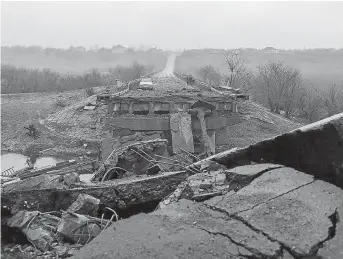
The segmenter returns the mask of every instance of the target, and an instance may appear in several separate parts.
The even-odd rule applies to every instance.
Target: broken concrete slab
[[[33,177],[18,181],[6,184],[7,185],[2,186],[2,191],[3,193],[20,191],[24,191],[35,190],[53,188],[53,189],[57,188],[60,189],[67,188],[67,186],[60,180],[60,176],[58,175],[38,175],[40,176]]]
[[[260,204],[291,191],[311,183],[314,181],[312,176],[301,173],[291,168],[283,167],[285,168],[280,168],[274,169],[263,174],[254,180],[247,186],[235,193],[231,192],[221,197],[211,199],[205,202],[209,206],[214,206],[215,208],[223,210],[230,215],[233,215],[243,211],[249,210]]]
[[[229,189],[237,191],[245,186],[249,184],[256,178],[266,172],[275,169],[283,167],[282,165],[268,164],[269,163],[265,164],[260,164],[241,166],[230,169],[225,171],[226,175],[226,178],[231,188]]]
[[[329,217],[335,213],[336,208],[343,203],[343,191],[339,188],[323,181],[314,181],[312,177],[290,168],[278,168],[267,172],[253,181],[247,186],[235,193],[231,192],[226,195],[213,198],[204,202],[208,206],[213,209],[226,213],[233,218],[241,221],[254,230],[262,232],[272,240],[276,240],[289,250],[293,256],[297,257],[301,256],[314,255],[321,243],[327,239],[329,231],[333,226]]]
[[[335,213],[336,208],[343,203],[343,191],[337,187],[322,181],[316,181],[308,185],[303,186],[295,190],[286,193],[274,199],[268,201],[250,210],[239,213],[237,216],[242,219],[254,228],[260,230],[271,238],[277,240],[292,251],[294,255],[298,256],[313,255],[317,252],[319,246],[328,238],[329,232],[333,225],[329,217]]]
[[[105,183],[83,184],[65,190],[61,189],[48,189],[24,191],[15,191],[6,193],[2,193],[1,200],[2,206],[6,206],[13,213],[19,210],[26,209],[28,204],[31,209],[39,210],[43,212],[58,210],[67,210],[70,205],[74,202],[81,193],[90,195],[98,199],[107,206],[115,210],[119,207],[124,210],[136,205],[159,201],[174,191],[180,183],[184,181],[189,175],[185,172],[172,172],[162,173],[158,175],[142,177],[134,177],[109,181]]]
[[[159,215],[181,225],[183,224],[193,226],[206,231],[214,235],[220,235],[226,237],[238,246],[247,250],[253,254],[255,258],[277,258],[281,253],[281,246],[276,242],[270,240],[265,236],[260,233],[254,231],[240,221],[231,218],[224,213],[213,210],[207,207],[202,203],[194,203],[191,201],[182,199],[182,200],[172,204],[166,208],[157,210],[152,213],[152,215]]]
[[[242,247],[239,247],[233,243],[226,237],[219,235],[212,234],[195,226],[180,224],[166,217],[143,214],[140,214],[117,222],[111,227],[105,230],[77,253],[72,259],[81,259],[100,258],[104,259],[117,258],[144,258],[148,259],[155,258],[216,258],[243,259],[252,254]]]
[[[318,250],[317,255],[319,258],[332,259],[339,259],[343,258],[343,249],[342,245],[343,235],[343,205],[339,206],[341,207],[338,207],[335,215],[333,215],[332,220],[334,225],[332,229],[330,230],[329,234],[328,239],[323,245],[323,247]]]
[[[265,172],[270,170],[282,167],[284,166],[280,165],[279,165],[267,163],[262,163],[264,164],[247,165],[243,166],[239,166],[232,169],[226,170],[227,173],[230,173],[235,175],[235,177],[239,177],[243,176],[250,177],[256,177]]]
[[[211,160],[226,166],[227,168],[231,168],[242,165],[248,165],[252,162],[261,163],[272,163],[284,165],[315,176],[320,179],[327,181],[339,186],[343,187],[343,112],[336,115],[315,123],[306,126],[282,135],[262,141],[253,145],[243,148],[235,148],[212,156],[206,159]],[[199,166],[207,160],[205,160],[192,165]]]

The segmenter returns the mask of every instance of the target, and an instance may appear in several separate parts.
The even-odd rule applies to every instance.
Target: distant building
[[[86,52],[86,48],[81,46],[77,46],[79,47],[75,47],[75,50],[81,52]]]
[[[123,53],[127,50],[126,49],[124,46],[120,45],[115,45],[111,48],[111,52],[114,53],[118,54]]]
[[[278,50],[273,47],[267,47],[262,50],[265,51],[266,51],[270,53],[278,53]]]

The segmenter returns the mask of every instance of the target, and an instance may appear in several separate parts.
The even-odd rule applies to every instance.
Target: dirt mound
[[[223,128],[217,132],[217,142],[220,145],[216,148],[217,153],[224,151],[230,148],[247,146],[261,141],[267,138],[270,138],[287,132],[303,126],[300,123],[294,122],[280,115],[272,113],[265,108],[251,101],[241,101],[238,106],[238,111],[240,114],[245,115],[246,120],[239,124]]]

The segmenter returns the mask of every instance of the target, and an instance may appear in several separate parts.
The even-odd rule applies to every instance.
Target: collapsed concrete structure
[[[103,122],[112,133],[114,137],[132,134],[139,132],[158,132],[163,138],[168,139],[171,149],[173,153],[179,153],[181,148],[192,153],[205,153],[208,155],[215,153],[216,139],[216,130],[221,128],[239,123],[244,120],[243,116],[237,113],[237,98],[229,92],[224,93],[217,91],[209,86],[187,85],[181,76],[170,75],[167,77],[156,75],[151,77],[151,83],[148,88],[140,86],[140,80],[131,81],[128,89],[120,93],[112,94],[102,94],[98,95],[98,101],[107,103],[107,115],[102,118]]]

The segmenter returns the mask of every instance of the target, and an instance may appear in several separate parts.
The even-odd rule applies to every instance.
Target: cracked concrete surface
[[[291,168],[264,164],[245,167],[238,168],[228,171],[243,175],[256,176],[252,181],[237,191],[232,191],[207,200],[203,202],[192,202],[190,196],[186,199],[174,199],[167,205],[149,214],[141,214],[115,223],[113,228],[105,231],[82,249],[74,258],[216,258],[273,258],[277,259],[306,258],[343,258],[341,244],[343,228],[342,222],[336,216],[343,214],[343,190],[331,184],[314,178]],[[229,182],[221,181],[224,185]]]
[[[336,211],[336,219],[334,219],[333,223],[337,225],[333,226],[335,227],[332,231],[332,236],[329,236],[328,240],[327,241],[323,243],[322,247],[320,247],[317,253],[318,258],[333,259],[339,259],[343,258],[343,251],[342,247],[343,237],[343,205],[341,205]]]

